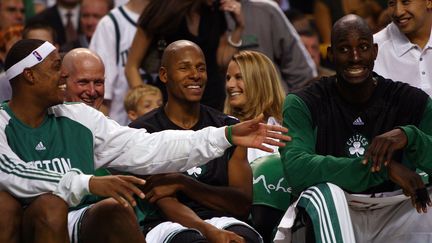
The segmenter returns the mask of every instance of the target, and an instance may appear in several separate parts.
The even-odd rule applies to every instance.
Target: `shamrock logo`
[[[198,167],[194,167],[188,170],[187,171],[188,175],[190,176],[194,175],[192,176],[197,177],[202,173],[202,168]]]
[[[349,150],[350,154],[353,155],[355,154],[358,158],[359,156],[364,154],[365,150],[362,146],[361,148],[361,143],[357,141],[355,142],[353,142],[353,147],[350,147]]]

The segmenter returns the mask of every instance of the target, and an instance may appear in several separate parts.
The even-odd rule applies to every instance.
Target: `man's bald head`
[[[103,62],[99,56],[99,55],[92,51],[86,48],[77,48],[70,51],[64,56],[63,61],[63,65],[69,69],[70,68],[75,69],[77,65],[84,66],[85,66],[85,63],[99,63],[99,65],[103,66]]]
[[[99,109],[103,101],[104,95],[104,82],[105,70],[104,65],[101,59],[97,54],[86,48],[78,48],[70,51],[64,56],[63,61],[62,76],[66,81],[67,85],[66,94],[66,101],[79,102],[83,102],[92,107]]]
[[[166,47],[164,51],[162,56],[161,65],[162,67],[166,67],[170,66],[170,62],[171,62],[173,57],[179,54],[181,54],[182,50],[183,50],[188,47],[191,48],[196,48],[204,57],[204,55],[200,47],[194,43],[190,41],[186,40],[179,40],[174,42],[173,42]]]
[[[184,104],[186,102],[192,105],[197,105],[201,100],[207,80],[206,61],[203,53],[200,47],[194,43],[186,40],[180,40],[172,43],[165,48],[162,58],[162,64],[159,73],[160,80],[165,83],[168,96],[168,103],[175,104],[173,103]]]
[[[361,17],[353,14],[349,14],[339,19],[333,26],[331,34],[331,46],[335,46],[336,43],[342,38],[346,38],[347,35],[355,33],[361,35],[366,35],[373,43],[373,34],[365,20]]]

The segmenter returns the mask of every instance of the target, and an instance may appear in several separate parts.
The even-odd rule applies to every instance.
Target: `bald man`
[[[407,84],[386,79],[373,72],[374,62],[379,48],[373,42],[372,33],[363,19],[355,15],[347,15],[335,23],[332,31],[331,46],[328,50],[329,56],[336,68],[336,76],[324,77],[304,90],[289,94],[284,105],[284,125],[290,127],[289,135],[293,136],[293,141],[280,151],[287,182],[293,187],[293,194],[300,198],[290,208],[279,226],[289,228],[294,221],[295,207],[313,222],[308,229],[307,241],[316,242],[432,242],[432,213],[428,210],[431,205],[430,197],[431,189],[426,187],[422,179],[414,170],[419,169],[431,173],[432,169],[430,149],[432,145],[432,102],[426,93]],[[283,242],[281,230],[276,237],[276,242]]]
[[[100,108],[104,100],[105,78],[105,67],[100,57],[94,52],[85,48],[78,48],[70,51],[64,56],[62,66],[62,76],[66,81],[66,94],[65,101],[72,102],[82,102],[96,109]]]
[[[131,206],[136,206],[134,195],[145,198],[138,186],[144,184],[143,180],[130,176],[93,176],[95,169],[109,167],[122,171],[140,174],[151,174],[181,171],[203,164],[212,159],[221,156],[225,150],[233,145],[268,149],[263,143],[274,145],[284,145],[271,138],[289,140],[289,137],[276,133],[288,130],[259,123],[260,118],[227,127],[203,129],[199,131],[166,131],[150,134],[145,130],[123,127],[94,109],[82,104],[63,104],[66,88],[65,80],[60,78],[61,70],[61,60],[58,51],[52,44],[39,40],[30,39],[18,41],[11,49],[6,59],[6,74],[11,84],[12,90],[12,100],[0,104],[0,202],[0,236],[21,235],[29,241],[47,242],[98,242],[144,242]],[[101,200],[90,195],[106,198]],[[68,206],[74,208],[68,213]],[[19,238],[15,237],[16,242],[20,242]],[[162,147],[165,151],[160,153]]]

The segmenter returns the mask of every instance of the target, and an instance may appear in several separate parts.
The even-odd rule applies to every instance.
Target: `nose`
[[[404,14],[405,10],[405,8],[401,1],[396,1],[395,5],[394,6],[393,10],[391,14],[393,15],[391,16],[397,17],[402,16]]]
[[[356,48],[355,47],[352,51],[351,57],[351,61],[354,62],[358,62],[360,59],[360,54],[358,49]]]
[[[194,79],[198,79],[199,77],[199,72],[197,67],[194,67],[190,68],[190,77]]]
[[[235,84],[234,77],[227,77],[226,84],[226,89],[229,90],[230,88],[234,88],[235,86]]]
[[[92,82],[90,82],[88,88],[87,92],[88,91],[89,96],[94,97],[98,96],[97,95],[96,89],[95,88],[95,84]]]

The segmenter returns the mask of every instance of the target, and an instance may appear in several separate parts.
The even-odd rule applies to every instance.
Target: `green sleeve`
[[[432,157],[429,149],[432,149],[432,101],[429,97],[426,108],[421,121],[418,128],[414,125],[410,125],[401,127],[401,128],[405,133],[407,135],[408,141],[407,145],[405,149],[405,154],[408,160],[413,162],[415,166],[429,174],[432,174]]]
[[[339,186],[344,189],[354,192],[361,192],[372,186],[377,185],[387,180],[387,171],[384,167],[380,172],[374,173],[370,173],[370,165],[363,165],[361,162],[362,158],[351,158],[328,156],[319,155],[315,153],[315,144],[316,138],[309,109],[303,101],[296,95],[289,94],[285,100],[283,112],[283,125],[289,129],[288,135],[292,136],[292,140],[284,147],[280,149],[281,158],[286,178],[289,184],[293,189],[294,195],[297,195],[306,188],[319,183],[325,182],[329,182]]]

